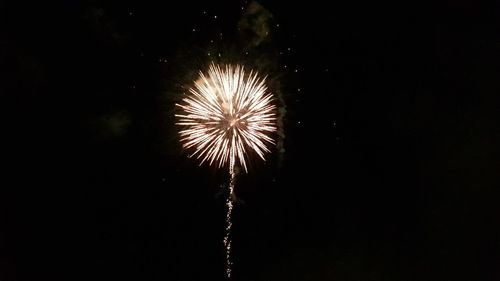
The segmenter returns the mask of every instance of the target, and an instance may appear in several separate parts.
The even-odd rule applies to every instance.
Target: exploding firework
[[[177,124],[186,127],[180,131],[181,141],[186,149],[194,148],[194,153],[190,156],[196,156],[202,163],[206,161],[221,167],[228,163],[234,166],[236,159],[247,172],[246,160],[249,151],[253,151],[264,160],[264,152],[270,152],[265,143],[275,143],[268,133],[276,131],[274,107],[272,103],[272,95],[267,93],[267,88],[265,84],[265,78],[259,79],[257,73],[252,71],[247,75],[242,67],[229,65],[223,66],[212,64],[207,74],[200,72],[200,77],[195,83],[195,87],[189,90],[191,95],[183,100],[185,104],[176,104],[185,113],[176,115],[179,119]]]
[[[248,173],[247,161],[250,154],[255,154],[264,160],[264,154],[271,151],[267,146],[275,143],[269,135],[276,131],[275,107],[272,103],[273,99],[272,95],[268,93],[264,78],[260,78],[257,72],[251,71],[248,74],[242,66],[223,65],[223,66],[212,63],[207,73],[200,72],[199,78],[189,92],[189,96],[183,99],[183,104],[177,104],[183,114],[177,114],[178,121],[176,124],[182,126],[180,133],[182,143],[184,148],[193,151],[190,157],[195,157],[200,160],[200,165],[206,162],[219,168],[228,166],[230,175],[229,194],[226,204],[228,209],[226,221],[226,235],[223,240],[226,248],[226,275],[230,279],[232,262],[230,256],[231,244],[230,235],[232,223],[231,218],[233,204],[231,200],[234,190],[235,173],[234,168],[238,163]]]

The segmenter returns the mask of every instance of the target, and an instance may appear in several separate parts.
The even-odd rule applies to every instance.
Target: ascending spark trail
[[[231,219],[233,207],[233,202],[231,199],[233,195],[234,189],[235,179],[236,173],[235,175],[233,164],[230,164],[230,176],[229,193],[228,197],[226,201],[227,210],[226,221],[226,233],[223,241],[226,251],[226,273],[228,278],[230,278],[232,270],[231,251],[231,231],[232,223]]]
[[[190,95],[183,99],[183,104],[176,104],[183,113],[175,115],[178,119],[177,125],[184,126],[180,132],[181,140],[184,148],[194,150],[190,157],[194,156],[201,161],[200,165],[205,162],[216,165],[220,168],[228,164],[230,177],[229,196],[227,200],[226,233],[223,241],[226,249],[226,274],[229,279],[232,271],[231,250],[231,241],[230,237],[232,225],[231,217],[233,208],[234,185],[236,176],[235,169],[237,163],[247,171],[246,161],[249,156],[249,152],[254,152],[265,161],[264,154],[271,151],[267,148],[267,144],[274,144],[274,140],[268,135],[276,131],[275,107],[272,103],[273,99],[272,95],[268,93],[264,78],[259,78],[257,72],[251,71],[245,74],[244,67],[228,65],[222,66],[212,63],[207,73],[200,72],[198,79],[190,90]]]

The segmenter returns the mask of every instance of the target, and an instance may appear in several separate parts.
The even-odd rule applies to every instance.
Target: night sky
[[[211,62],[244,64],[268,76],[270,91],[275,95],[280,117],[278,143],[264,162],[254,158],[248,174],[239,173],[235,191],[240,201],[233,212],[233,240],[234,280],[249,281],[390,281],[500,281],[499,105],[500,97],[496,86],[494,28],[491,9],[463,1],[434,2],[324,1],[237,1],[100,1],[69,0],[63,1],[12,1],[2,4],[0,47],[4,71],[1,93],[2,137],[0,203],[0,281],[63,280],[225,280],[224,245],[226,172],[189,159],[180,144],[175,124],[175,106],[195,78]]]

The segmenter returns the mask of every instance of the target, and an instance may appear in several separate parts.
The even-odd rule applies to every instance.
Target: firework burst
[[[275,107],[272,103],[272,95],[268,93],[265,84],[265,78],[259,78],[257,72],[251,71],[247,75],[243,67],[228,65],[222,66],[211,63],[207,74],[200,72],[199,78],[195,83],[194,88],[190,88],[190,96],[184,99],[182,104],[176,104],[182,109],[183,114],[175,115],[179,118],[177,124],[185,127],[180,131],[181,141],[185,149],[195,149],[191,155],[201,160],[200,165],[205,162],[216,165],[220,168],[228,164],[230,168],[235,165],[236,160],[247,172],[247,164],[248,152],[255,152],[260,158],[264,159],[264,154],[270,151],[265,144],[275,144],[269,133],[276,131],[275,120]]]
[[[269,135],[276,131],[275,107],[272,103],[273,99],[272,95],[268,93],[264,78],[260,78],[257,72],[251,71],[247,74],[242,66],[223,65],[223,66],[212,63],[207,73],[200,72],[198,80],[194,82],[194,87],[189,90],[189,96],[183,99],[183,104],[176,104],[181,110],[183,114],[177,114],[178,121],[176,124],[183,127],[180,131],[181,141],[184,148],[193,151],[190,157],[195,157],[201,160],[200,165],[205,162],[220,168],[229,166],[230,181],[229,186],[229,195],[227,199],[226,234],[223,241],[226,249],[226,277],[231,278],[232,263],[231,258],[231,241],[230,236],[232,224],[231,217],[233,206],[232,199],[236,174],[234,168],[238,164],[248,171],[246,163],[250,154],[254,153],[264,160],[264,154],[270,151],[267,146],[275,143]]]

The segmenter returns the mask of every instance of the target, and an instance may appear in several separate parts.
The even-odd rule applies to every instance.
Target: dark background
[[[274,151],[265,164],[257,161],[248,175],[241,174],[235,190],[244,203],[235,207],[233,240],[234,280],[418,280],[499,280],[499,134],[497,118],[500,100],[495,83],[492,9],[463,1],[399,3],[324,1],[279,2],[262,1],[261,5],[274,16],[272,23],[273,40],[259,52],[277,55],[274,62],[281,70],[279,78],[287,112],[284,119],[285,153]],[[12,1],[1,5],[1,45],[3,66],[7,66],[1,93],[2,183],[0,189],[0,280],[224,280],[224,197],[219,187],[228,183],[224,172],[205,166],[199,167],[180,150],[173,118],[175,78],[198,69],[193,60],[202,64],[210,58],[201,56],[208,41],[224,31],[224,46],[231,46],[232,35],[247,3],[238,1],[194,3],[189,1],[162,1],[157,3],[138,1]]]

